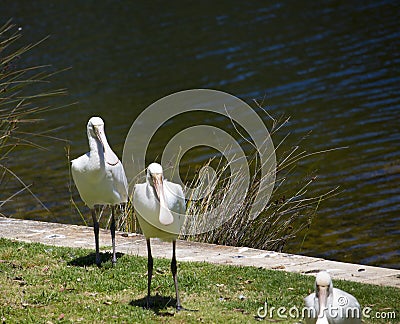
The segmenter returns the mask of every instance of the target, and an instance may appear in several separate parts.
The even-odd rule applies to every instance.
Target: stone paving
[[[177,260],[182,261],[202,261],[219,264],[226,264],[240,266],[253,266],[268,269],[273,269],[304,274],[313,275],[321,270],[328,270],[334,279],[339,279],[385,286],[391,286],[400,288],[400,270],[332,261],[319,258],[241,247],[233,247],[184,241],[178,240],[177,245]],[[0,237],[27,242],[37,242],[49,245],[75,247],[94,249],[94,235],[91,227],[6,218],[0,216]],[[144,235],[116,232],[117,252],[147,257],[146,243]],[[152,252],[154,257],[171,258],[171,243],[152,239]],[[107,247],[111,246],[110,232],[106,230],[100,230],[100,246]]]

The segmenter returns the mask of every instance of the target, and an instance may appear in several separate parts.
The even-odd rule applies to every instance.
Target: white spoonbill
[[[159,238],[165,241],[172,241],[172,254],[171,267],[176,293],[176,307],[178,311],[182,309],[180,302],[178,290],[176,254],[176,241],[183,223],[186,208],[184,194],[181,186],[177,184],[169,182],[163,178],[163,170],[161,165],[157,163],[152,163],[147,167],[146,183],[139,184],[135,185],[134,198],[134,207],[137,213],[139,223],[147,242],[148,258],[148,279],[147,302],[149,308],[151,283],[153,266],[153,260],[151,252],[150,238]]]
[[[361,308],[356,298],[350,294],[337,288],[333,288],[331,277],[326,271],[322,271],[317,274],[315,284],[315,292],[305,298],[306,314],[305,320],[307,324],[313,323],[322,324],[357,324],[361,323]]]
[[[95,205],[111,205],[112,216],[110,225],[113,251],[112,260],[113,264],[116,264],[115,238],[115,206],[127,202],[128,196],[128,188],[127,181],[123,166],[121,162],[112,150],[108,143],[104,130],[104,121],[99,117],[93,117],[89,119],[87,126],[87,134],[89,143],[90,151],[83,155],[73,160],[71,170],[75,184],[82,199],[91,210],[93,220],[94,228],[96,252],[96,263],[99,267],[101,263],[99,252],[99,225],[96,214]]]

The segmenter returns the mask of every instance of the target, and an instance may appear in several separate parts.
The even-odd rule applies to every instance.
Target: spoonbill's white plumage
[[[350,294],[342,290],[333,287],[332,281],[329,273],[325,271],[322,271],[317,274],[315,284],[315,293],[311,294],[304,299],[306,308],[309,310],[305,312],[306,316],[305,319],[307,324],[357,324],[361,323],[361,308],[356,298]]]
[[[87,126],[87,134],[89,143],[90,151],[72,161],[71,171],[74,182],[82,199],[91,210],[93,220],[94,228],[96,251],[96,264],[100,265],[101,262],[99,252],[99,226],[94,205],[111,205],[112,215],[110,227],[111,231],[113,251],[112,261],[115,265],[116,260],[115,243],[115,206],[127,202],[128,196],[128,186],[126,177],[122,163],[118,158],[109,145],[105,133],[103,120],[99,117],[93,117],[89,119]]]
[[[174,281],[177,302],[176,306],[178,310],[182,309],[179,297],[177,277],[176,253],[176,241],[183,223],[186,208],[184,194],[181,186],[164,179],[162,166],[157,163],[153,163],[148,166],[145,183],[135,185],[134,195],[133,197],[134,205],[141,229],[147,240],[148,260],[148,278],[147,307],[149,307],[150,293],[153,265],[153,260],[151,252],[150,238],[159,238],[165,241],[172,241],[172,252],[171,269]]]

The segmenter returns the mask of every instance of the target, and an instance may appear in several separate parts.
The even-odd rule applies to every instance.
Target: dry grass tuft
[[[193,188],[203,188],[204,198],[197,200],[193,200],[189,197],[187,212],[187,222],[184,227],[185,233],[196,233],[192,235],[186,235],[185,239],[209,243],[234,246],[243,246],[260,249],[282,251],[288,241],[294,238],[310,226],[321,202],[338,193],[336,188],[317,196],[308,195],[308,189],[317,180],[317,176],[313,173],[302,175],[296,167],[302,161],[312,155],[325,153],[326,151],[308,153],[298,145],[285,149],[283,145],[289,135],[282,136],[279,134],[290,119],[281,117],[276,121],[263,109],[265,120],[272,120],[270,131],[272,139],[279,137],[283,139],[274,147],[277,158],[277,163],[275,172],[276,178],[272,194],[266,206],[256,218],[249,213],[258,193],[261,180],[259,161],[256,154],[249,159],[249,167],[253,166],[249,188],[243,203],[240,194],[240,187],[244,184],[245,173],[234,176],[240,179],[233,184],[229,181],[233,175],[225,176],[230,166],[230,161],[218,161],[219,167],[217,172],[218,184],[208,188],[204,188],[204,184],[211,179],[205,180],[201,172],[189,185]],[[200,229],[208,227],[203,222],[209,222],[214,219],[219,226],[202,234]],[[302,178],[298,183],[298,187],[293,187],[293,181],[286,181],[290,178]],[[224,220],[223,224],[218,224],[218,220]],[[211,159],[205,166],[209,166]],[[225,208],[218,208],[221,204]],[[269,197],[260,197],[265,200]],[[265,177],[270,177],[269,173]]]
[[[0,28],[0,186],[3,192],[9,192],[9,188],[19,188],[0,201],[0,208],[22,192],[27,191],[47,210],[43,203],[31,192],[30,185],[25,183],[9,166],[9,161],[11,153],[18,149],[31,148],[46,149],[34,141],[39,137],[53,138],[48,131],[31,133],[25,129],[44,120],[38,115],[53,109],[48,105],[47,100],[52,97],[67,93],[64,89],[46,90],[41,90],[43,84],[48,84],[50,77],[55,73],[48,71],[49,66],[31,66],[23,67],[21,62],[24,55],[34,47],[41,43],[44,39],[36,43],[22,46],[18,45],[18,41],[21,37],[20,29],[9,21]]]
[[[271,122],[269,129],[272,139],[278,141],[275,145],[275,152],[277,160],[276,169],[269,171],[275,173],[275,179],[271,196],[261,197],[267,201],[266,207],[255,217],[249,213],[258,194],[261,181],[260,160],[255,148],[254,153],[249,153],[248,163],[250,171],[250,182],[243,200],[243,189],[248,175],[245,170],[237,170],[231,175],[230,168],[235,161],[227,161],[224,157],[210,159],[195,174],[194,178],[186,181],[187,187],[196,189],[186,195],[187,203],[186,220],[181,233],[181,239],[224,245],[239,246],[278,251],[282,251],[288,242],[309,228],[321,202],[337,194],[339,188],[333,188],[327,192],[317,195],[309,194],[310,187],[318,179],[314,171],[306,171],[302,174],[298,166],[311,156],[325,153],[331,150],[313,152],[309,153],[300,147],[305,135],[296,145],[289,148],[285,147],[289,134],[281,135],[290,119],[282,117],[275,119],[258,105],[266,120]],[[132,206],[128,204],[127,211],[120,221],[120,230],[130,231],[141,233]],[[235,126],[237,133],[244,141],[249,142]],[[271,173],[263,176],[271,179]],[[200,193],[201,199],[193,198]],[[294,179],[299,179],[294,186]],[[207,172],[213,168],[215,172]]]

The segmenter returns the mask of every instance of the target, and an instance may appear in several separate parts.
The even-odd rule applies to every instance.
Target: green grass
[[[256,317],[258,308],[263,306],[266,298],[270,307],[302,307],[302,298],[311,292],[314,278],[280,271],[272,271],[250,267],[240,267],[216,265],[194,262],[179,262],[178,269],[181,297],[183,306],[196,311],[175,311],[174,287],[167,259],[155,259],[155,274],[152,286],[153,304],[153,309],[144,309],[147,280],[147,258],[124,255],[120,255],[116,268],[112,267],[109,254],[102,253],[104,261],[102,269],[94,266],[94,253],[90,250],[56,247],[33,243],[31,244],[0,239],[0,321],[7,323],[54,323],[60,321],[70,323],[110,323],[157,323],[161,322],[178,323],[229,323],[250,323],[258,321]],[[335,286],[346,290],[355,295],[363,306],[370,306],[375,311],[395,311],[398,321],[400,290],[395,288],[381,287],[342,281],[334,281]],[[278,321],[282,323],[299,323],[300,319],[279,319],[275,311],[274,319],[266,318],[265,322]],[[389,323],[388,319],[380,323]],[[363,320],[367,323],[375,321]]]

